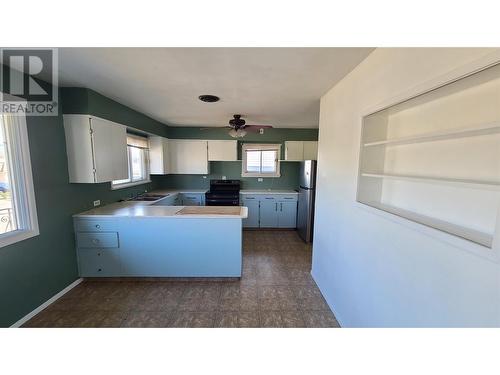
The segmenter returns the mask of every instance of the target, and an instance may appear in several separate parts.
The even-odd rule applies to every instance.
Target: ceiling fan
[[[228,133],[231,137],[236,138],[241,138],[245,136],[249,132],[258,132],[262,133],[261,129],[272,128],[272,125],[247,125],[245,120],[241,118],[241,114],[235,114],[232,119],[229,120],[229,126],[218,127],[202,128],[204,130],[217,129],[222,128],[226,128],[230,129]]]

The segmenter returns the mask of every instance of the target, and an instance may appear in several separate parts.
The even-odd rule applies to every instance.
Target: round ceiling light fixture
[[[216,102],[220,100],[220,98],[214,95],[201,95],[198,97],[200,101],[211,103]]]

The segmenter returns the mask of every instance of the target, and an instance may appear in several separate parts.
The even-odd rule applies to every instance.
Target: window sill
[[[248,178],[279,178],[281,177],[280,174],[277,175],[261,174],[243,173],[242,172],[241,177]]]
[[[147,180],[143,180],[132,182],[115,185],[111,184],[111,190],[117,190],[121,189],[135,186],[145,184],[153,182],[149,179]]]
[[[39,235],[39,231],[38,229],[34,229],[32,230],[17,230],[0,235],[0,248],[3,247],[34,237]]]

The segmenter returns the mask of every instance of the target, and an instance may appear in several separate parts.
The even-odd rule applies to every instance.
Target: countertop
[[[207,189],[161,189],[157,190],[154,190],[147,193],[152,194],[171,194],[186,193],[199,194],[203,194],[209,190]]]
[[[182,218],[229,218],[248,218],[248,207],[241,207],[240,215],[228,214],[212,214],[208,213],[176,215],[178,212],[186,206],[169,206],[153,205],[159,201],[126,201],[113,203],[77,214],[72,216],[80,218],[111,217],[159,217]],[[164,194],[165,198],[174,194],[184,193],[203,194],[208,190],[204,189],[161,189],[148,192],[150,194]],[[293,190],[279,190],[255,189],[253,190],[240,190],[240,194],[298,194],[298,192]]]
[[[276,190],[260,189],[257,189],[253,190],[240,190],[240,194],[298,194],[298,192],[294,190]]]
[[[284,190],[262,189],[242,189],[239,194],[298,194],[298,192],[294,190]],[[159,190],[155,190],[148,193],[156,194],[167,194],[186,193],[190,193],[203,194],[209,190],[207,189],[163,189]]]
[[[74,215],[72,216],[76,218],[114,217],[160,217],[180,219],[189,218],[205,218],[209,219],[226,218],[236,218],[243,219],[248,216],[248,211],[247,207],[240,207],[240,213],[236,215],[234,214],[206,214],[202,213],[177,215],[178,212],[187,206],[157,206],[151,205],[155,202],[141,202],[128,201],[124,202],[117,202]]]

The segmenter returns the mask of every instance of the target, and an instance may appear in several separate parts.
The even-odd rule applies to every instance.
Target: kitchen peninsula
[[[127,201],[115,203],[74,215],[79,271],[81,277],[241,277],[242,253],[242,220],[247,218],[247,207],[212,207],[206,206],[194,207],[161,205],[159,201]]]

